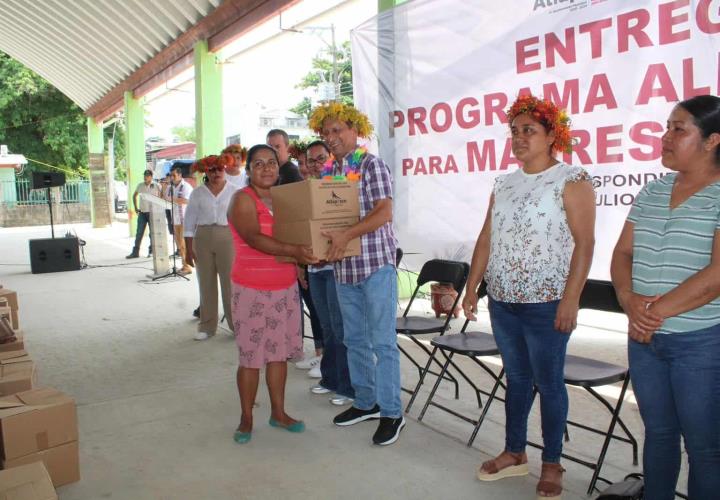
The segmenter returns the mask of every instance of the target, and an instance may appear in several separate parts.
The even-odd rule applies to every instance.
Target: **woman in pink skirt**
[[[292,432],[302,432],[305,427],[303,422],[292,418],[285,413],[284,398],[287,373],[287,361],[301,358],[303,353],[301,331],[302,310],[299,299],[295,264],[277,262],[274,256],[289,256],[304,264],[317,262],[310,248],[279,242],[272,237],[273,216],[270,189],[277,182],[279,175],[279,162],[275,151],[267,145],[256,145],[248,151],[246,168],[249,185],[235,194],[228,210],[228,215],[235,248],[235,257],[232,273],[232,314],[239,353],[237,380],[242,412],[241,421],[233,437],[237,443],[247,443],[251,439],[253,424],[252,412],[258,388],[260,368],[266,367],[266,379],[271,402],[270,425]]]

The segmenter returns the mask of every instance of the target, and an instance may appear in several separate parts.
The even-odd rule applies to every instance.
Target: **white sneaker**
[[[327,394],[333,391],[319,384],[316,385],[314,385],[310,388],[310,392],[314,394]]]
[[[335,395],[329,398],[329,400],[333,405],[340,406],[353,403],[354,399],[349,397],[338,394]]]
[[[205,332],[197,332],[194,337],[194,340],[199,341],[203,341],[208,339],[214,335],[209,334]]]
[[[311,369],[317,365],[318,367],[321,360],[321,356],[315,356],[307,358],[294,364],[297,369],[302,369],[307,370]]]
[[[310,369],[307,375],[311,378],[315,378],[319,379],[323,377],[322,376],[319,363],[318,363]]]

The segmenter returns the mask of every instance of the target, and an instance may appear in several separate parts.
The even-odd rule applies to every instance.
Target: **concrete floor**
[[[264,386],[259,392],[253,439],[248,445],[236,445],[230,437],[239,420],[239,404],[234,382],[237,352],[231,337],[223,333],[204,343],[192,341],[196,325],[190,313],[198,301],[196,280],[149,283],[150,259],[124,260],[132,245],[124,223],[116,223],[112,228],[92,230],[89,225],[56,226],[56,235],[73,229],[86,242],[85,255],[89,268],[78,272],[30,275],[27,239],[49,236],[49,227],[0,229],[0,283],[19,292],[21,324],[29,351],[38,366],[40,384],[53,386],[75,397],[78,405],[82,481],[59,489],[61,500],[130,499],[324,499],[347,498],[400,499],[422,498],[485,499],[532,499],[539,472],[539,451],[530,448],[531,476],[481,484],[473,477],[476,465],[503,449],[503,406],[495,402],[472,449],[465,446],[471,425],[432,408],[421,423],[416,422],[424,397],[413,407],[400,440],[390,447],[375,447],[369,442],[376,425],[370,422],[340,429],[330,422],[339,409],[330,405],[325,396],[310,395],[306,372],[288,368],[287,412],[306,421],[307,431],[299,436],[268,427],[269,402]],[[580,328],[573,335],[569,351],[620,363],[626,362],[622,317],[581,311]],[[604,427],[609,422],[607,412],[581,390],[570,390],[571,418]],[[613,442],[603,472],[614,481],[639,468],[632,466],[629,446]],[[583,499],[592,471],[566,461],[565,499]],[[573,429],[566,451],[593,459],[600,449],[601,438]],[[472,394],[463,386],[459,402],[453,399],[449,386],[442,385],[438,399],[472,415],[479,413]],[[641,439],[642,425],[632,395],[624,405],[623,418]],[[403,359],[403,385],[414,385],[418,373]],[[535,404],[529,428],[530,439],[540,441],[539,420]],[[471,367],[471,373],[489,387],[489,379]],[[611,386],[605,393],[615,397],[620,390]]]

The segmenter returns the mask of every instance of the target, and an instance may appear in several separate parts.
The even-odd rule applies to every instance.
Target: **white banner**
[[[405,251],[412,268],[431,258],[448,258],[469,261],[482,224],[495,177],[519,167],[511,151],[505,111],[519,93],[529,92],[554,101],[570,113],[577,145],[565,161],[585,167],[594,179],[597,209],[596,248],[591,277],[608,280],[611,253],[634,197],[644,184],[668,172],[660,166],[661,138],[673,103],[699,94],[719,94],[720,0],[499,0],[413,0],[360,25],[352,34],[353,74],[356,105],[370,115],[380,144],[380,154],[393,169],[396,190],[395,221],[400,245]]]

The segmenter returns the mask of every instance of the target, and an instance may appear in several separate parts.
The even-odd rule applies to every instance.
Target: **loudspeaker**
[[[66,182],[64,173],[48,172],[32,172],[32,189],[37,189],[53,187],[63,186]]]
[[[72,237],[65,238],[43,239],[37,239],[29,240],[31,270],[32,274],[55,272],[80,270],[79,247],[79,243],[78,238]]]

